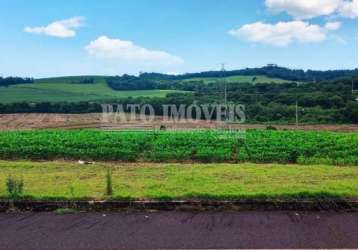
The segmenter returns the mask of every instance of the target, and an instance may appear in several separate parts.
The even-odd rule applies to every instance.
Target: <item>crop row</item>
[[[358,165],[358,135],[327,132],[277,131],[250,130],[243,134],[235,132],[217,131],[195,131],[173,132],[167,131],[159,132],[113,132],[85,130],[81,131],[71,131],[53,130],[49,131],[0,132],[0,159],[31,159],[42,160],[61,159],[76,160],[80,159],[87,160],[122,161],[183,162],[189,161],[202,162],[244,162],[267,163],[303,163],[312,164],[319,163],[339,165]]]

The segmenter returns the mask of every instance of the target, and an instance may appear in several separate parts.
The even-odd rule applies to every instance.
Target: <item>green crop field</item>
[[[168,93],[179,92],[174,90],[147,90],[125,91],[115,91],[108,87],[105,81],[105,77],[97,76],[88,76],[88,78],[94,78],[94,84],[87,84],[79,83],[81,79],[86,78],[87,77],[65,77],[41,79],[36,80],[34,84],[20,84],[7,87],[0,87],[0,103],[29,102],[71,102],[86,101],[109,100],[128,97],[165,97]]]
[[[147,132],[111,132],[86,130],[80,131],[69,131],[54,130],[50,131],[0,132],[0,159],[67,159],[76,160],[80,159],[112,161],[165,162],[238,162],[271,163],[285,163],[347,165],[358,165],[358,134],[349,134],[326,132],[280,131],[269,131],[249,130],[244,134],[235,132],[217,131],[173,131],[161,132],[157,131]]]
[[[290,81],[277,78],[272,78],[265,76],[229,76],[231,77],[217,78],[218,77],[210,78],[192,78],[184,80],[184,82],[201,81],[207,84],[210,83],[218,81],[221,79],[225,79],[228,83],[250,83],[254,84],[261,83],[287,83],[292,81]]]
[[[8,176],[15,178],[22,178],[24,185],[23,196],[35,200],[65,199],[76,200],[80,199],[99,200],[109,199],[105,194],[106,186],[106,175],[107,169],[112,169],[113,194],[110,199],[144,200],[215,199],[264,198],[294,199],[311,198],[358,198],[358,167],[306,166],[286,165],[228,164],[110,164],[102,163],[86,166],[68,162],[12,162],[0,161],[0,198],[7,198],[6,183]]]

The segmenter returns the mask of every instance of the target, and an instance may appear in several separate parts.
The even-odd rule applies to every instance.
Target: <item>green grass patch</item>
[[[101,200],[110,198],[106,195],[106,175],[109,167],[112,172],[113,194],[110,199],[121,200],[159,200],[204,199],[273,198],[291,199],[314,198],[358,198],[358,167],[337,167],[317,165],[308,166],[290,165],[224,164],[108,164],[103,163],[87,166],[66,162],[14,162],[0,161],[0,195],[3,199],[7,197],[6,186],[6,179],[9,174],[24,180],[24,196],[37,200],[58,200],[62,199],[75,200]]]
[[[12,85],[8,87],[0,87],[0,103],[31,102],[68,102],[91,101],[110,100],[129,97],[164,97],[169,93],[180,92],[182,91],[170,90],[146,90],[124,91],[116,91],[110,88],[105,81],[105,77],[97,76],[90,76],[86,78],[94,79],[94,83],[88,84],[79,83],[84,77],[69,77],[47,78],[36,80],[34,84],[24,84]]]

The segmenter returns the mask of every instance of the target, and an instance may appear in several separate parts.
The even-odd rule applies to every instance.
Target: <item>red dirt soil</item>
[[[159,129],[162,124],[168,129],[197,129],[220,128],[245,129],[265,129],[267,125],[235,124],[226,124],[214,121],[213,122],[205,121],[197,121],[175,122],[163,121],[160,117],[156,117],[154,121],[144,123],[138,119],[128,122],[115,123],[103,122],[101,113],[79,114],[53,114],[28,113],[24,114],[0,114],[0,130],[18,130],[41,129],[49,129],[56,128],[69,129],[92,128],[100,128],[110,130],[135,129]],[[348,125],[302,125],[297,127],[293,125],[274,125],[278,130],[288,129],[292,129],[318,131],[352,132],[358,132],[358,125]]]

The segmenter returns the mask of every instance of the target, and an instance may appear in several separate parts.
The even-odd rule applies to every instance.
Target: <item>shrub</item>
[[[13,199],[16,199],[22,196],[24,184],[23,179],[16,179],[10,176],[9,175],[6,182],[6,186],[9,197]]]
[[[71,197],[74,197],[75,195],[75,189],[73,185],[70,185],[69,188],[69,192],[71,195]]]
[[[277,128],[271,125],[270,125],[266,127],[266,130],[276,131],[277,129]]]
[[[59,215],[70,214],[74,214],[79,213],[79,211],[75,209],[69,208],[59,208],[55,210],[54,213]]]

